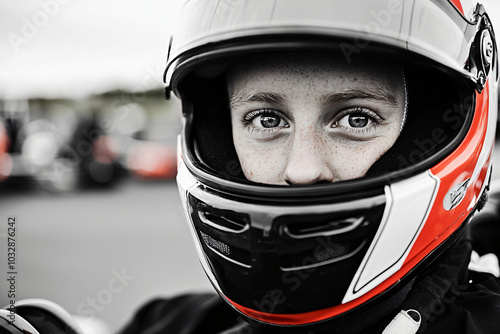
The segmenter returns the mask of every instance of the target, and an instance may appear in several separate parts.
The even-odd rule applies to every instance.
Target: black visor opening
[[[437,164],[453,151],[463,139],[471,122],[475,103],[475,92],[473,86],[463,77],[434,64],[412,55],[377,54],[385,60],[393,58],[395,63],[401,63],[400,59],[406,59],[402,66],[404,72],[407,89],[407,112],[406,121],[397,141],[382,157],[375,162],[363,179],[371,178],[396,179],[405,178],[420,172]],[[230,62],[226,59],[206,63],[200,62],[179,81],[177,89],[184,101],[188,101],[190,115],[185,133],[188,152],[196,167],[214,176],[239,183],[254,184],[244,177],[232,139],[231,120],[225,70]]]

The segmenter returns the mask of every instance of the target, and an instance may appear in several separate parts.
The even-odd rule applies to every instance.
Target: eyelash
[[[278,111],[271,109],[261,109],[257,110],[251,111],[244,116],[243,122],[250,122],[256,117],[265,114],[271,114],[276,116],[282,118],[282,117]]]

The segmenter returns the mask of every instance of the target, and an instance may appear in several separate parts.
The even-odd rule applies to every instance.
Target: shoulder
[[[500,332],[500,279],[490,274],[476,272],[470,271],[468,284],[454,287],[445,297],[442,304],[435,307],[427,328],[426,333],[489,334],[495,334]]]
[[[142,306],[136,313],[133,318],[120,333],[121,334],[163,333],[204,334],[214,334],[222,332],[231,327],[238,322],[236,313],[227,306],[218,295],[209,293],[201,293],[197,294],[186,294],[166,299],[155,299]]]

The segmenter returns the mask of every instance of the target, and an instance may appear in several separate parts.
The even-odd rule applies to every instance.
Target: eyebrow
[[[354,99],[370,99],[380,101],[393,107],[398,107],[395,95],[382,87],[372,88],[367,87],[363,89],[355,88],[350,88],[339,92],[323,95],[320,102],[322,106],[326,106]],[[230,101],[230,107],[233,108],[240,103],[249,102],[262,102],[281,106],[286,104],[286,99],[283,94],[272,92],[255,92],[257,93],[245,94],[241,93],[231,96]]]
[[[233,108],[240,103],[245,102],[263,102],[275,105],[286,105],[286,100],[285,96],[279,93],[271,92],[259,92],[245,95],[243,94],[236,94],[230,97],[230,104],[231,108]]]
[[[376,89],[367,87],[362,89],[355,88],[351,88],[344,90],[340,92],[329,94],[322,96],[321,101],[321,105],[326,106],[338,103],[360,98],[377,100],[389,105],[393,107],[398,107],[398,105],[395,97],[392,93],[385,89],[378,87]]]

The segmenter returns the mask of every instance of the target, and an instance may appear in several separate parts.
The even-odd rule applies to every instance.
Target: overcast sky
[[[136,89],[149,88],[155,84],[160,85],[161,69],[164,65],[170,36],[174,28],[176,16],[184,0],[21,0],[0,0],[0,82],[0,97],[11,97],[40,95],[77,97],[116,88]]]
[[[117,88],[138,90],[161,85],[161,74],[166,58],[169,38],[174,29],[177,13],[185,0],[0,0],[0,74],[0,98],[20,98],[29,96],[70,97],[76,98]],[[484,4],[494,21],[500,16],[500,0],[484,0]]]

